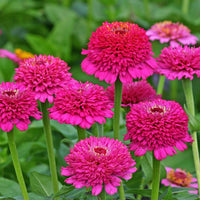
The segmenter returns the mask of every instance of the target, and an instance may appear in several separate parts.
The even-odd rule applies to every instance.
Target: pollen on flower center
[[[94,149],[95,153],[101,154],[105,155],[107,151],[105,148],[101,147],[95,147]]]
[[[167,179],[173,183],[184,187],[188,187],[190,184],[192,180],[192,176],[189,172],[187,173],[184,171],[179,169],[179,170],[174,172],[173,168],[172,170],[167,173]]]
[[[179,172],[176,172],[174,173],[175,177],[179,179],[183,179],[187,178],[187,175],[185,173],[181,172],[177,171]]]
[[[159,107],[154,107],[149,110],[153,113],[157,113],[155,112],[160,113],[164,113],[164,109],[163,109]]]
[[[15,90],[6,90],[2,91],[2,95],[8,96],[11,97],[16,96],[18,94],[18,90],[14,89]]]

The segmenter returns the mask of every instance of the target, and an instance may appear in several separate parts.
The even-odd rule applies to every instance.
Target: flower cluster
[[[177,169],[175,170],[169,167],[165,167],[167,173],[167,177],[166,179],[162,179],[161,183],[167,186],[171,185],[171,187],[185,187],[197,189],[198,188],[197,179],[192,176],[189,172],[185,172],[185,170]],[[193,193],[197,194],[199,192],[196,190],[191,190],[193,191],[188,191],[189,193]]]
[[[83,71],[90,75],[95,74],[95,77],[97,77],[101,80],[105,80],[106,82],[111,84],[115,82],[118,76],[121,82],[126,83],[130,83],[134,79],[140,78],[145,79],[149,76],[152,75],[157,65],[154,59],[151,55],[153,54],[150,42],[145,30],[141,28],[136,24],[121,22],[115,22],[111,23],[105,22],[101,27],[97,28],[96,32],[93,32],[88,45],[88,50],[83,50],[81,54],[88,55],[83,61],[81,65]]]
[[[29,119],[30,116],[35,118],[37,119],[41,119],[42,117],[40,114],[42,113],[38,111],[37,106],[37,102],[34,98],[34,96],[30,90],[29,90],[22,85],[11,82],[12,83],[8,82],[4,83],[3,81],[0,86],[0,128],[4,131],[8,132],[12,130],[14,125],[20,130],[22,131],[26,130],[31,122]]]
[[[153,25],[146,33],[149,36],[150,40],[159,40],[161,44],[162,43],[166,43],[170,42],[170,46],[172,47],[176,47],[179,46],[179,42],[184,45],[195,45],[198,40],[198,38],[190,33],[190,29],[182,24],[178,23],[180,22],[174,23],[170,21],[163,21],[165,22],[160,22]]]
[[[156,99],[161,97],[161,95],[157,95],[155,90],[153,88],[146,80],[141,80],[143,81],[137,81],[130,83],[123,84],[122,96],[121,105],[123,107],[131,106],[136,103],[138,103],[142,101],[148,101]],[[107,94],[109,98],[112,102],[114,102],[115,92],[115,88],[114,84],[106,88],[107,92]]]
[[[87,82],[85,83],[73,82],[64,88],[60,90],[56,94],[54,103],[53,107],[49,109],[50,113],[50,118],[53,119],[58,120],[58,122],[67,124],[78,125],[83,128],[90,128],[92,124],[96,122],[101,123],[106,122],[105,117],[112,118],[113,114],[114,114],[111,109],[112,107],[108,98],[106,95],[103,87]]]
[[[154,157],[158,160],[166,159],[167,155],[174,156],[172,155],[177,153],[174,147],[181,151],[187,149],[185,142],[192,142],[193,140],[188,133],[188,116],[179,104],[173,101],[168,101],[160,99],[149,102],[143,102],[133,105],[130,112],[127,114],[126,119],[127,132],[125,135],[124,140],[131,140],[130,149],[131,151],[135,150],[135,155],[140,156],[144,155],[148,150],[154,152]]]
[[[42,55],[38,55],[40,56],[35,56],[34,58],[24,59],[24,60],[20,62],[19,68],[14,69],[16,73],[13,79],[17,82],[21,83],[27,87],[31,90],[32,90],[35,95],[35,99],[39,99],[41,102],[45,102],[47,99],[51,104],[53,101],[53,96],[56,92],[58,90],[66,86],[69,80],[71,80],[71,75],[72,74],[67,71],[71,68],[69,67],[68,67],[67,63],[61,60],[61,59],[57,57]]]
[[[90,137],[75,144],[73,148],[70,152],[65,158],[65,160],[68,165],[67,167],[61,167],[61,175],[70,176],[64,181],[69,184],[73,184],[76,188],[80,188],[86,186],[87,188],[91,186],[93,195],[98,195],[102,191],[103,185],[105,185],[105,189],[108,194],[112,195],[117,192],[117,186],[120,186],[121,178],[127,179],[127,180],[131,178],[136,169],[134,166],[136,164],[126,146],[122,143],[120,141],[104,137],[98,138],[94,137]]]

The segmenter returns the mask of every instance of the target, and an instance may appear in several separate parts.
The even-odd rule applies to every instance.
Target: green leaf
[[[72,140],[77,139],[77,131],[75,127],[70,124],[64,124],[64,123],[62,124],[60,123],[56,120],[52,120],[50,121],[52,128],[53,128],[61,133],[63,136]]]
[[[142,172],[143,171],[145,175],[145,178],[144,185],[148,183],[152,180],[153,172],[152,174],[153,170],[152,161],[152,157],[150,152],[147,152],[143,157],[141,161]]]
[[[139,195],[142,195],[144,197],[151,197],[151,189],[130,189],[125,191],[127,192],[125,193],[131,193]]]
[[[200,120],[195,117],[191,114],[187,108],[187,107],[184,103],[184,109],[187,114],[189,118],[189,122],[190,130],[193,131],[199,131],[200,129]]]
[[[168,191],[166,195],[163,200],[171,200],[172,198],[172,190],[170,185],[168,188]]]
[[[63,6],[58,5],[54,4],[46,4],[44,8],[45,14],[46,14],[48,19],[54,24],[56,24],[60,21],[64,20],[65,19],[70,19],[68,18],[73,17],[77,14],[74,11]]]
[[[53,193],[52,181],[50,176],[44,175],[37,172],[32,172],[30,176],[30,181],[31,191],[39,195],[46,196],[48,197],[52,195]]]
[[[74,190],[75,189],[74,186],[70,185],[68,186],[64,186],[53,196],[54,198],[57,197],[68,194],[70,192]]]
[[[54,55],[53,45],[45,38],[39,35],[29,34],[26,35],[26,40],[35,52],[38,54]]]
[[[21,192],[20,187],[17,183],[11,180],[4,178],[0,178],[0,194],[4,196],[5,197],[12,197],[10,198],[14,197],[13,198],[17,196],[21,196]]]
[[[73,14],[70,16],[69,17],[57,22],[51,33],[49,35],[47,39],[51,45],[53,43],[54,55],[61,58],[62,59],[68,60],[71,58],[72,42],[71,43],[72,39],[73,28],[75,23],[75,19],[76,19],[74,14]]]

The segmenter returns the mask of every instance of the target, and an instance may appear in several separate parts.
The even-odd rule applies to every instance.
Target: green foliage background
[[[190,0],[189,9],[186,15],[182,9],[182,0],[150,0],[109,0],[0,0],[0,28],[3,32],[0,36],[0,48],[9,50],[13,52],[17,47],[37,55],[42,54],[49,54],[62,59],[66,61],[71,68],[70,72],[73,73],[73,77],[84,82],[88,80],[92,82],[107,87],[106,82],[101,82],[93,76],[89,76],[82,72],[80,65],[84,57],[80,54],[83,48],[87,48],[87,44],[91,33],[105,21],[127,21],[136,23],[140,26],[147,30],[155,23],[165,20],[169,20],[182,23],[191,29],[191,33],[195,35],[200,39],[200,17],[199,13],[200,5],[200,0]],[[22,133],[16,129],[15,132],[17,146],[21,164],[30,195],[30,200],[36,200],[53,199],[46,148],[42,125],[42,121],[33,121],[28,130]],[[64,183],[65,177],[61,177],[60,172],[61,166],[66,166],[64,158],[69,152],[69,150],[77,141],[76,129],[71,125],[61,124],[52,120],[51,122],[53,133],[56,156],[57,168],[62,189],[59,192],[60,199],[97,199],[90,195],[90,190],[83,189],[77,190],[72,187]],[[8,147],[6,133],[0,131],[0,199],[11,200],[15,199],[18,200],[22,199],[19,187],[17,183]],[[151,154],[146,154],[142,160],[135,158],[137,163],[138,171],[134,174],[132,179],[125,183],[127,199],[135,199],[139,193],[148,200],[151,191],[148,189],[143,189],[139,188],[144,172],[145,184],[150,185],[152,178],[152,173]],[[166,176],[164,166],[168,166],[174,168],[181,168],[194,173],[194,167],[190,144],[187,150],[172,157],[167,157],[162,163],[162,178]],[[185,103],[184,95],[182,89],[181,82],[176,80],[170,82],[166,80],[163,98],[170,100],[175,100],[183,106]],[[188,193],[186,189],[166,188],[162,186],[160,199],[170,199],[194,200],[196,197]],[[15,65],[9,60],[5,58],[0,58],[0,82],[5,81],[12,81]],[[196,108],[198,114],[200,111],[200,82],[196,77],[193,82]],[[154,41],[152,43],[155,56],[159,55],[161,49],[167,45]],[[105,128],[106,136],[111,136],[112,122],[108,119]],[[126,134],[125,122],[122,118],[121,123],[121,135]],[[154,76],[148,79],[155,89],[157,86],[156,77]],[[95,126],[87,133],[91,134],[95,130]],[[117,195],[108,197],[108,199],[117,198]]]

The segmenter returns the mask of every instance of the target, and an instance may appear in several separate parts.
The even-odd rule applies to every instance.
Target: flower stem
[[[49,108],[49,104],[47,100],[45,103],[41,103],[41,107],[43,115],[43,119],[44,131],[46,139],[48,155],[50,168],[53,185],[53,188],[54,194],[59,191],[58,178],[57,176],[56,165],[54,151],[52,135],[51,130],[49,115],[49,113],[47,109]]]
[[[106,194],[104,186],[101,192],[97,197],[97,200],[106,200]]]
[[[190,79],[183,79],[182,82],[183,87],[185,95],[187,107],[188,111],[194,116],[195,116],[194,99],[193,97],[192,82]],[[191,133],[192,137],[194,140],[192,144],[193,157],[194,161],[195,169],[198,183],[198,187],[199,193],[200,195],[200,165],[199,156],[198,147],[197,138],[197,134],[195,131]]]
[[[122,94],[122,84],[118,77],[115,83],[115,96],[114,109],[114,113],[113,122],[114,120],[113,127],[114,135],[114,139],[118,139],[119,141],[119,131],[120,115],[121,104]]]
[[[123,186],[123,182],[122,181],[119,187],[119,195],[120,199],[119,197],[120,200],[125,200],[125,198],[126,200]]]
[[[97,127],[98,137],[103,137],[104,135],[104,133],[103,124],[101,124],[97,123]]]
[[[182,0],[182,13],[184,14],[188,14],[189,6],[189,0]]]
[[[153,176],[152,189],[151,200],[158,200],[159,191],[160,179],[160,161],[155,158],[154,154],[152,154],[153,158]]]
[[[115,83],[115,96],[114,109],[114,113],[113,122],[114,120],[113,127],[114,135],[114,139],[118,139],[119,141],[119,134],[120,114],[121,105],[122,93],[122,84],[119,78],[120,77],[118,77]],[[119,194],[120,200],[125,200],[124,188],[123,187],[123,183],[122,181],[119,187]]]
[[[9,147],[11,154],[13,162],[14,168],[16,173],[17,179],[19,183],[22,193],[24,200],[29,200],[29,199],[25,183],[22,172],[19,160],[17,151],[15,142],[14,137],[14,131],[12,130],[7,134],[8,137],[8,141]]]
[[[165,81],[165,76],[163,75],[162,77],[160,74],[159,81],[157,89],[157,94],[161,94],[162,95]]]
[[[85,129],[81,128],[78,124],[77,126],[78,140],[79,141],[86,138],[86,136]]]

